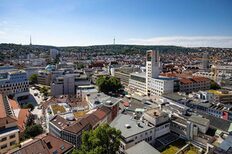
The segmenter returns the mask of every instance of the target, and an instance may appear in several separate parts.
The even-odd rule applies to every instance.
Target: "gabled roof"
[[[72,133],[76,134],[82,130],[87,126],[90,125],[89,121],[84,118],[82,118],[78,120],[73,124],[64,128],[64,130],[68,131]]]
[[[25,128],[26,123],[28,118],[30,114],[30,113],[29,109],[20,109],[18,117],[17,123],[21,131],[23,131]]]
[[[73,148],[73,145],[65,141],[50,134],[44,134],[37,136],[32,140],[27,143],[26,143],[20,148],[14,149],[8,152],[8,153],[13,154],[19,154],[17,153],[24,154],[39,154],[37,153],[46,154],[53,154],[55,153],[60,154],[65,153]]]
[[[1,93],[0,95],[0,118],[3,118],[7,116],[6,110],[5,109],[4,99],[5,95],[4,97]]]
[[[6,115],[8,116],[1,118],[0,119],[0,127],[2,127],[6,125],[7,124],[12,123],[16,123],[17,121],[14,117]]]
[[[20,107],[18,103],[14,100],[12,99],[8,99],[11,107],[13,110],[16,109],[20,109]]]

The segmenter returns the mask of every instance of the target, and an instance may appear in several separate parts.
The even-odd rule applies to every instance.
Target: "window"
[[[17,144],[16,143],[16,141],[12,141],[11,143],[10,141],[10,146]]]
[[[15,138],[15,134],[13,135],[12,136],[11,134],[10,139]]]
[[[7,144],[5,144],[1,146],[1,149],[5,149],[7,146]]]
[[[6,141],[8,139],[5,137],[1,139],[1,142]]]

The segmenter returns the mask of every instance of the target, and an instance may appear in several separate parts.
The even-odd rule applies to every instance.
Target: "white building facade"
[[[146,61],[146,87],[147,95],[160,95],[164,94],[171,93],[174,91],[174,79],[169,78],[159,77],[161,65],[160,61],[159,52],[157,51],[152,50],[148,50],[146,55],[147,60]]]

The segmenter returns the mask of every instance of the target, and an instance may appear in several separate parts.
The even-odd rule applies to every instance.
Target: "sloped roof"
[[[14,117],[6,115],[8,116],[1,118],[0,119],[0,127],[2,127],[6,125],[7,124],[17,122],[17,118],[16,120]]]
[[[30,114],[30,113],[29,109],[20,109],[18,117],[17,123],[20,128],[20,129],[22,132],[25,128],[26,123],[28,118]]]
[[[37,153],[46,154],[51,154],[58,153],[60,154],[65,153],[73,148],[73,145],[65,141],[50,134],[43,134],[36,137],[31,141],[30,141],[24,145],[23,144],[21,148],[14,149],[8,152],[11,154],[19,154],[17,153],[26,154],[39,154]]]
[[[12,99],[8,99],[11,107],[13,110],[16,109],[20,109],[20,107],[18,103],[14,100]]]
[[[4,102],[4,97],[1,93],[0,96],[0,118],[2,118],[6,117],[7,114],[6,114]]]

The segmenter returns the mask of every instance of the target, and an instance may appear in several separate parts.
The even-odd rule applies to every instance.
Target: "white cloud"
[[[130,39],[125,42],[131,44],[146,45],[172,45],[188,47],[217,47],[232,48],[232,36],[174,36],[172,37],[157,37],[145,39]]]

